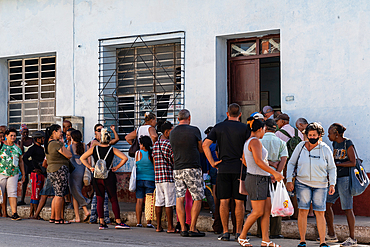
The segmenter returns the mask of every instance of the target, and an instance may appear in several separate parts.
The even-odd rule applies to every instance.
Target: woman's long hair
[[[45,141],[44,146],[46,155],[47,154],[49,154],[48,151],[49,140],[52,135],[54,131],[58,131],[61,127],[60,125],[56,124],[52,124],[51,126],[46,128],[45,135]]]
[[[84,152],[84,146],[82,142],[82,134],[79,130],[75,130],[71,132],[71,138],[72,138],[75,143],[76,141],[76,154],[78,155],[82,155]]]
[[[139,143],[143,145],[148,152],[148,155],[151,162],[153,162],[153,158],[152,155],[153,149],[152,151],[153,144],[151,138],[148,136],[141,136],[139,139]]]

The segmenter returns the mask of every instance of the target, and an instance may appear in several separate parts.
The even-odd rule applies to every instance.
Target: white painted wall
[[[305,117],[310,121],[320,121],[326,130],[331,123],[340,122],[348,128],[346,135],[353,139],[362,158],[369,162],[370,156],[367,152],[367,142],[370,132],[367,122],[369,115],[366,104],[369,99],[369,87],[367,82],[370,74],[367,64],[370,56],[370,48],[367,44],[370,37],[370,21],[368,1],[297,1],[237,0],[233,1],[211,0],[200,1],[192,0],[166,0],[158,1],[142,0],[132,1],[104,0],[84,1],[80,0],[26,1],[1,0],[0,5],[0,59],[29,54],[56,52],[57,58],[57,115],[79,115],[85,117],[85,135],[89,140],[93,134],[93,125],[97,122],[98,93],[98,39],[112,37],[178,31],[186,31],[185,48],[185,105],[192,113],[193,123],[203,129],[224,118],[227,104],[226,85],[226,42],[228,38],[245,37],[264,33],[275,33],[280,30],[281,44],[282,109],[290,115],[293,123],[297,117]],[[294,95],[295,100],[289,103],[284,100],[287,95]],[[0,118],[4,119],[6,113],[0,109]],[[0,76],[1,84],[4,88],[4,78]],[[72,93],[73,83],[75,87],[75,98]]]

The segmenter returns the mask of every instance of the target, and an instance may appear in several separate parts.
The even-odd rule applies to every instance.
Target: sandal
[[[63,219],[59,220],[55,220],[55,224],[71,224],[71,222],[67,221],[66,221]]]
[[[271,245],[273,247],[280,247],[280,245],[278,245],[272,242],[273,241],[268,242],[264,241],[261,241],[261,244],[263,244],[263,243],[267,245],[264,246],[269,247]],[[260,245],[262,246],[264,245]]]
[[[87,222],[89,220],[91,215],[89,214],[90,215],[86,215],[86,216],[83,220],[83,222]]]
[[[298,246],[299,247],[306,247],[306,242],[300,242]]]
[[[74,223],[80,223],[82,221],[76,221],[78,220],[74,219],[69,222]]]
[[[252,246],[249,242],[249,240],[247,239],[241,239],[239,236],[238,239],[238,243],[242,246]]]
[[[49,219],[49,223],[55,223],[55,219]]]

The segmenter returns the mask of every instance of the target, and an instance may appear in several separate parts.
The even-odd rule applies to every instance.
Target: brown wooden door
[[[231,69],[231,78],[229,92],[229,103],[237,103],[241,106],[242,110],[242,121],[245,123],[250,114],[254,112],[259,111],[260,107],[260,97],[259,74],[259,59],[250,59],[248,60],[231,61],[230,67]]]

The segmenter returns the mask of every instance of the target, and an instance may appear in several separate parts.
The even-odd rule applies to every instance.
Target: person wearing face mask
[[[300,236],[300,243],[297,247],[306,247],[305,239],[307,224],[307,217],[311,202],[316,216],[316,220],[320,241],[320,246],[328,246],[325,242],[326,223],[325,219],[326,203],[327,194],[334,195],[337,174],[336,173],[336,168],[332,152],[328,145],[318,139],[323,136],[324,132],[323,127],[318,123],[314,122],[309,124],[305,130],[308,140],[300,142],[295,149],[287,165],[287,183],[286,187],[288,191],[292,191],[295,187],[299,210],[298,217],[298,225]],[[296,179],[293,184],[293,177]],[[328,188],[328,181],[330,185]]]

